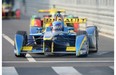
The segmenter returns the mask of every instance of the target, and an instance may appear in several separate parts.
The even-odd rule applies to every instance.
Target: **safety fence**
[[[52,5],[55,5],[57,9],[64,9],[66,10],[66,14],[71,14],[75,16],[87,18],[88,20],[87,24],[90,25],[94,25],[98,27],[99,31],[104,33],[109,34],[113,36],[114,34],[114,0],[26,0],[26,15],[30,16],[35,15],[41,16],[42,15],[37,12],[40,9],[48,9],[52,7],[54,6]]]

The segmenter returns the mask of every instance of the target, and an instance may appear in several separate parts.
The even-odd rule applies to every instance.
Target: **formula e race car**
[[[3,20],[5,18],[15,18],[19,19],[20,17],[20,13],[21,15],[20,9],[17,8],[16,10],[16,6],[15,8],[13,3],[15,2],[12,0],[3,0],[2,3],[2,16]]]
[[[30,33],[28,37],[26,31],[17,31],[15,35],[14,49],[14,53],[16,57],[23,57],[27,54],[25,53],[38,53],[47,55],[56,54],[75,54],[77,56],[88,56],[89,51],[91,50],[95,52],[99,51],[98,50],[98,31],[96,26],[88,26],[87,25],[86,30],[79,30],[79,27],[78,29],[77,24],[84,23],[86,24],[87,19],[85,18],[79,18],[75,17],[71,18],[61,18],[61,15],[59,19],[57,14],[55,18],[51,17],[48,18],[44,18],[43,23],[43,25],[42,26],[40,22],[39,24],[41,25],[30,25]],[[69,24],[73,24],[72,27],[70,26],[69,25]],[[52,25],[47,25],[47,24],[51,24]],[[74,24],[77,23],[76,25]],[[76,32],[75,30],[76,27]]]

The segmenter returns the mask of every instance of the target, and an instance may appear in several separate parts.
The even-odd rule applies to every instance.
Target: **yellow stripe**
[[[13,5],[4,3],[3,2],[2,7],[11,7]]]
[[[34,20],[36,19],[33,19],[30,21],[30,25],[33,26],[34,26]]]
[[[42,10],[38,10],[38,12],[46,12],[47,14],[47,12],[51,14],[55,14],[57,11],[64,12],[66,11],[64,10],[59,10],[55,8],[50,8],[52,9]]]
[[[87,22],[87,18],[64,18],[64,23],[86,23]],[[44,18],[43,22],[46,24],[48,23],[52,23],[55,19],[51,17],[49,18]],[[62,18],[58,18],[57,21],[60,21],[61,19]]]
[[[80,49],[81,49],[83,44],[87,38],[86,35],[83,40],[79,49],[78,55],[80,55]]]
[[[66,51],[76,51],[76,48],[74,47],[66,47]]]
[[[44,40],[51,40],[53,38],[44,38]]]
[[[23,46],[21,50],[26,51],[31,51],[33,47],[31,46]]]
[[[44,40],[51,40],[52,38],[52,36],[48,38],[44,38]]]
[[[53,52],[54,43],[52,41],[51,50],[52,54]]]

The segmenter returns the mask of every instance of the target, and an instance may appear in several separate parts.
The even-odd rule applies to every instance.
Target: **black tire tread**
[[[24,37],[23,46],[27,44],[27,35],[26,31],[17,31],[16,34],[22,35]],[[22,54],[18,55],[15,54],[16,57],[25,57],[26,55],[26,53],[20,53]]]
[[[95,27],[95,32],[96,30],[95,34],[96,32],[96,38],[100,37],[99,36],[98,34],[98,30],[97,26],[88,26],[87,28],[91,27]],[[96,39],[96,50],[94,51],[91,52],[98,52],[98,39]]]

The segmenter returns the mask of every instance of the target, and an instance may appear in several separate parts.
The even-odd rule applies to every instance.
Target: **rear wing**
[[[65,12],[65,10],[59,10],[55,8],[51,8],[53,9],[43,10],[38,10],[38,12],[44,13],[48,13],[52,14],[58,12]]]

